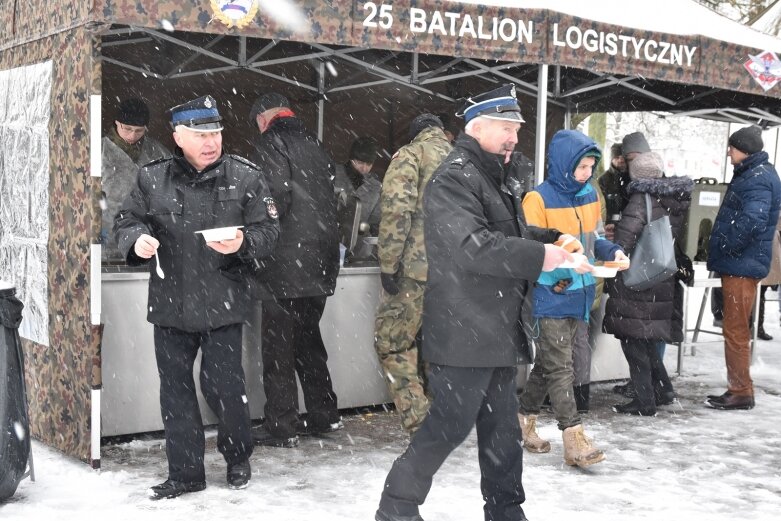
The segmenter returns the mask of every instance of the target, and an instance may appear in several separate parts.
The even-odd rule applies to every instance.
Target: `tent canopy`
[[[763,52],[781,50],[781,41],[727,19],[690,0],[627,3],[610,0],[589,3],[566,0],[542,1],[463,2],[427,0],[386,2],[286,0],[276,3],[298,9],[299,17],[270,10],[270,2],[261,1],[256,15],[239,28],[236,20],[219,21],[208,0],[190,0],[183,2],[155,2],[155,9],[146,11],[108,2],[100,11],[103,20],[116,24],[104,34],[102,60],[161,79],[176,79],[241,69],[291,84],[312,93],[313,98],[380,84],[396,84],[449,101],[462,95],[455,80],[475,75],[493,82],[513,82],[530,95],[539,93],[538,64],[555,65],[545,84],[548,102],[568,110],[583,112],[661,110],[673,113],[768,126],[781,125],[781,86],[764,90],[747,71],[743,63]],[[327,60],[351,72],[320,76],[318,67]]]

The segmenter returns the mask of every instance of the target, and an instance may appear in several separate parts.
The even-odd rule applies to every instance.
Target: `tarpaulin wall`
[[[9,98],[7,93],[0,94],[0,99],[9,99],[16,103],[41,106],[39,96],[48,74],[50,89],[47,140],[43,150],[36,149],[36,140],[12,141],[7,133],[0,138],[3,161],[10,157],[16,158],[4,180],[35,185],[34,179],[25,179],[26,175],[35,176],[35,162],[48,154],[48,179],[44,180],[48,198],[45,205],[40,204],[42,195],[30,202],[30,213],[46,212],[47,216],[30,215],[29,223],[47,223],[49,232],[43,235],[46,246],[39,263],[24,272],[20,269],[3,276],[24,292],[30,289],[28,278],[45,290],[47,309],[41,311],[43,338],[22,338],[26,361],[26,379],[29,396],[31,432],[34,437],[77,458],[88,460],[90,453],[90,395],[95,367],[100,368],[98,331],[90,325],[89,277],[90,245],[98,235],[100,223],[98,203],[100,190],[99,179],[89,176],[89,94],[99,91],[99,67],[94,60],[94,34],[78,21],[90,7],[62,2],[10,2],[18,7],[0,10],[0,71],[19,78],[23,71],[49,71],[14,87],[26,90]],[[27,113],[31,122],[44,115],[25,107],[11,107],[17,114]],[[10,232],[11,225],[3,217],[2,234]],[[8,149],[14,146],[29,146],[9,156]],[[3,194],[22,193],[15,189],[3,190]],[[26,154],[28,161],[19,161]]]

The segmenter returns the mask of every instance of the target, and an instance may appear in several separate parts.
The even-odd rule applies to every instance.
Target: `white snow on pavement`
[[[673,377],[679,400],[652,418],[623,416],[612,412],[609,405],[626,400],[612,393],[612,382],[593,385],[592,411],[584,421],[586,432],[607,455],[607,460],[584,471],[563,465],[561,436],[550,413],[540,417],[540,434],[553,442],[550,454],[524,454],[525,512],[531,521],[570,519],[589,521],[660,519],[675,520],[776,520],[781,506],[781,451],[778,421],[781,416],[781,337],[776,302],[768,302],[766,328],[775,340],[760,343],[752,370],[758,407],[750,411],[716,411],[702,406],[705,395],[725,390],[724,352],[720,344],[700,345],[695,356],[686,355],[683,375]],[[37,442],[33,444],[37,482],[23,481],[13,498],[0,507],[1,521],[32,519],[81,520],[86,518],[116,521],[255,519],[270,521],[372,521],[383,483],[394,458],[405,449],[406,439],[393,414],[379,412],[345,417],[345,429],[321,438],[304,438],[297,449],[256,448],[252,457],[253,477],[248,489],[237,491],[226,488],[224,462],[215,449],[215,429],[207,431],[207,490],[171,500],[153,501],[146,496],[148,487],[166,479],[166,465],[162,439],[149,437],[103,448],[102,470],[98,472]],[[430,496],[420,511],[426,521],[477,521],[483,519],[474,434],[451,457],[436,476]],[[669,345],[665,362],[673,375],[677,349]]]

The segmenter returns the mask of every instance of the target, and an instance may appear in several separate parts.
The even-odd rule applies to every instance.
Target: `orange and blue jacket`
[[[547,228],[554,228],[578,238],[584,247],[584,252],[592,264],[595,258],[601,260],[612,260],[620,247],[604,238],[599,194],[589,182],[581,183],[574,179],[574,172],[581,159],[587,155],[596,157],[595,169],[602,154],[593,140],[579,131],[563,130],[555,134],[548,148],[548,177],[539,187],[527,194],[522,204],[527,224]],[[589,313],[595,294],[595,279],[590,273],[580,274],[569,268],[559,268],[549,272],[542,272],[537,281],[534,291],[534,316],[538,318],[576,318],[588,321]]]

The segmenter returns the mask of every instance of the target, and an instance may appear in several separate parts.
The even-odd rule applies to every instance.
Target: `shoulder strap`
[[[647,192],[643,195],[645,195],[646,208],[647,214],[647,222],[650,223],[651,221],[652,213],[651,209],[652,205],[650,196]]]

